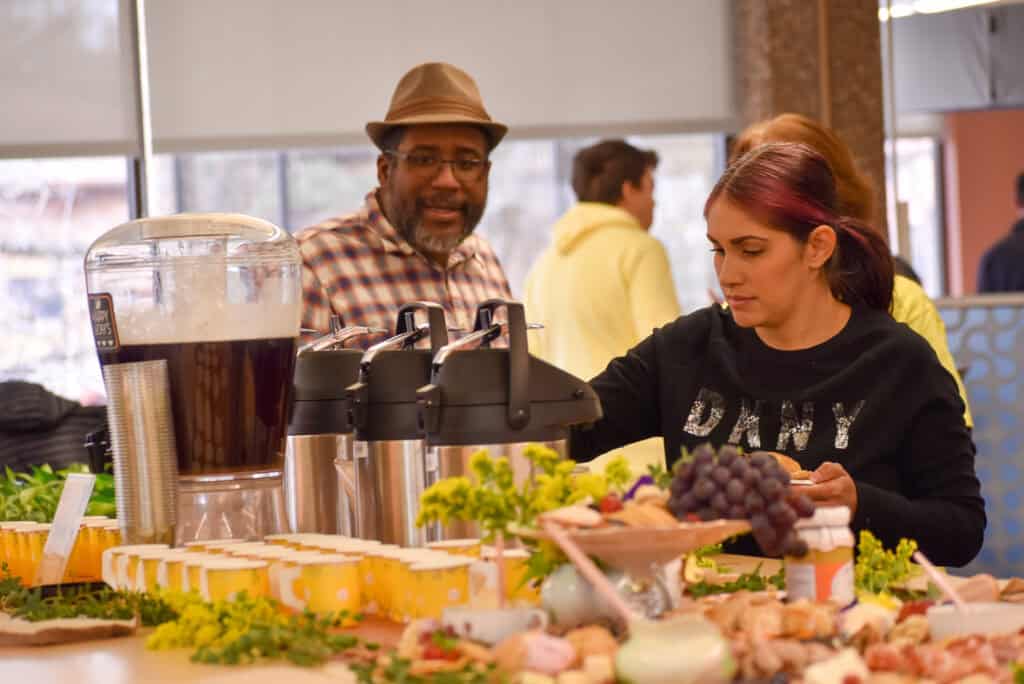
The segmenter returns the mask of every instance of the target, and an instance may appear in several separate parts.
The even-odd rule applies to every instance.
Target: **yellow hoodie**
[[[905,324],[928,341],[935,352],[940,363],[953,377],[965,406],[964,418],[967,426],[973,429],[973,422],[968,403],[965,387],[948,346],[947,333],[943,322],[935,305],[920,286],[912,280],[898,274],[894,280],[892,315],[895,320]]]
[[[524,302],[528,321],[544,324],[544,329],[530,332],[530,352],[588,381],[605,369],[612,359],[623,354],[651,334],[652,330],[677,318],[680,314],[669,263],[664,247],[625,210],[604,203],[580,202],[555,222],[553,244],[545,250],[531,270],[526,282]],[[662,440],[658,437],[623,449],[635,471],[643,470],[647,463],[664,463]]]

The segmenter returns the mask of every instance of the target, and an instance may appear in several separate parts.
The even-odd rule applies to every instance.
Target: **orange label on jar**
[[[786,582],[787,594],[790,599],[806,598],[811,600],[820,601],[832,600],[841,606],[847,605],[854,600],[853,581],[853,565],[851,560],[834,562],[800,563],[789,561],[786,565]]]

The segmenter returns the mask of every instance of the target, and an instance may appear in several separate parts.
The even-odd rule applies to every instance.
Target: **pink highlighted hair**
[[[830,226],[837,234],[837,248],[823,269],[834,297],[850,305],[889,310],[892,301],[893,279],[893,263],[887,245],[876,232],[860,220],[839,214],[835,178],[826,160],[808,146],[796,143],[769,143],[754,148],[729,166],[708,197],[704,210],[705,218],[714,202],[723,197],[753,217],[771,227],[785,232],[804,244],[813,230],[820,225]]]

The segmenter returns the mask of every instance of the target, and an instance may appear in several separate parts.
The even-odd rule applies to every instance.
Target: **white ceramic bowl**
[[[990,602],[968,603],[969,611],[966,615],[959,613],[954,605],[948,604],[929,608],[927,614],[932,640],[939,640],[951,637],[972,634],[994,634],[1015,632],[1024,627],[1024,605],[1010,603]]]

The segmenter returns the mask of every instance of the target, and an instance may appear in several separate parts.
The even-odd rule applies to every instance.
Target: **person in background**
[[[49,464],[56,469],[75,463],[90,464],[89,455],[84,446],[87,434],[106,427],[106,406],[85,406],[57,395],[38,384],[22,381],[0,381],[0,467],[9,467],[15,471],[24,471],[33,465]]]
[[[875,200],[871,183],[857,168],[851,151],[835,132],[804,116],[796,114],[783,114],[774,118],[751,125],[738,136],[730,155],[730,161],[735,161],[758,145],[771,142],[794,142],[808,145],[826,159],[835,176],[840,207],[844,213],[871,225],[875,216]],[[894,276],[891,314],[896,321],[905,324],[928,341],[943,367],[952,375],[964,404],[964,417],[968,427],[974,427],[964,385],[949,348],[945,326],[935,306],[918,282],[905,275]]]
[[[811,484],[799,489],[818,505],[849,507],[852,531],[870,530],[889,548],[905,537],[917,540],[921,551],[937,564],[960,566],[972,561],[982,545],[987,516],[974,464],[975,448],[963,417],[965,408],[953,380],[924,339],[890,317],[894,266],[886,244],[874,229],[844,212],[830,164],[808,145],[772,142],[756,147],[727,168],[708,197],[704,211],[717,279],[729,306],[713,305],[682,317],[656,331],[590,382],[602,404],[603,417],[592,425],[572,429],[569,453],[578,461],[652,435],[664,436],[671,467],[683,448],[731,443],[747,450],[771,450],[794,458],[810,475]],[[779,525],[778,514],[767,513]]]
[[[901,256],[893,254],[894,270],[896,276],[902,276],[907,278],[919,285],[922,285],[920,277],[910,262],[905,259]]]
[[[1017,222],[1012,226],[1010,234],[995,244],[983,255],[978,272],[978,293],[1024,292],[1024,171],[1016,178],[1016,192]]]
[[[606,140],[579,151],[573,161],[572,186],[578,201],[554,224],[552,244],[542,253],[527,277],[524,300],[528,320],[545,326],[531,335],[531,353],[579,377],[589,379],[660,326],[678,317],[680,312],[667,255],[661,243],[648,233],[654,217],[654,172],[659,161],[655,151],[638,149],[622,140]],[[662,440],[650,440],[623,450],[635,468],[663,462]]]
[[[511,299],[508,281],[496,255],[484,238],[473,233],[486,207],[491,152],[507,132],[507,126],[493,121],[484,106],[475,81],[464,71],[445,63],[427,63],[414,67],[399,81],[384,120],[367,123],[366,132],[380,151],[377,161],[378,187],[367,194],[364,205],[352,215],[327,220],[296,234],[303,260],[304,310],[302,328],[328,333],[332,315],[338,316],[343,326],[365,326],[389,331],[355,339],[363,348],[392,334],[399,307],[415,301],[429,301],[444,305],[449,326],[471,330],[478,304],[493,298]]]

